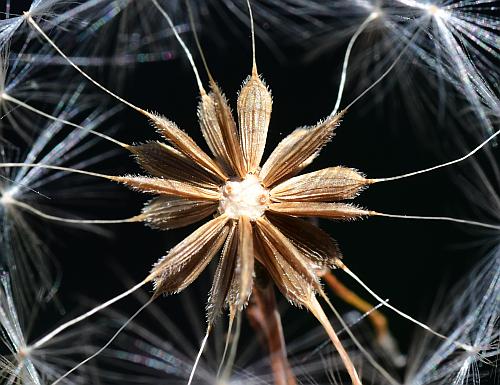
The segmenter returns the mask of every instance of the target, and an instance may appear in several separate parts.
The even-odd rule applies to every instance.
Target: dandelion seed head
[[[0,205],[5,206],[3,207],[10,205],[13,201],[13,197],[15,196],[17,189],[16,187],[8,189],[4,191],[1,191],[0,189]]]
[[[442,18],[446,16],[446,12],[442,9],[434,4],[430,4],[426,6],[426,9],[429,15],[433,17],[440,18]]]
[[[248,174],[245,178],[240,181],[232,180],[228,181],[222,188],[222,197],[219,206],[219,213],[226,214],[229,218],[236,219],[246,215],[251,220],[255,220],[263,215],[269,203],[269,191],[263,187],[258,178],[252,174]]]
[[[488,377],[499,354],[499,342],[500,301],[500,247],[496,246],[479,264],[464,281],[460,283],[452,293],[453,301],[442,309],[443,314],[438,314],[434,323],[439,326],[449,335],[456,340],[467,342],[461,344],[459,349],[447,341],[437,343],[428,337],[419,342],[413,354],[413,362],[409,367],[409,372],[405,384],[447,384],[459,385],[472,384],[476,385],[480,384],[482,379]]]
[[[18,353],[17,355],[20,361],[22,361],[29,357],[32,351],[32,348],[29,346],[25,346],[20,348]]]

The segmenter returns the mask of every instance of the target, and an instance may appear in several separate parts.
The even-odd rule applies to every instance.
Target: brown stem
[[[280,315],[277,309],[273,286],[272,284],[268,283],[261,287],[254,285],[253,290],[247,310],[247,315],[251,325],[257,333],[262,345],[268,350],[275,385],[297,385],[295,377],[288,361]]]

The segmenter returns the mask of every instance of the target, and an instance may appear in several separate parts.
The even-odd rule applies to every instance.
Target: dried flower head
[[[302,175],[295,176],[316,157],[321,149],[331,138],[342,115],[331,116],[312,127],[298,128],[280,143],[264,164],[260,167],[265,145],[272,105],[271,94],[254,68],[252,74],[244,83],[237,101],[238,129],[225,97],[215,83],[211,82],[211,93],[202,95],[198,113],[201,129],[213,154],[213,158],[200,149],[190,137],[172,122],[160,116],[151,115],[153,123],[172,146],[155,141],[132,148],[139,164],[153,176],[129,176],[118,178],[121,182],[140,191],[161,194],[146,205],[143,213],[145,219],[153,228],[168,229],[188,225],[215,214],[213,218],[175,247],[153,267],[156,294],[179,292],[193,282],[222,248],[222,253],[215,277],[208,306],[208,318],[211,323],[225,304],[240,309],[244,308],[251,293],[255,263],[261,264],[288,300],[297,305],[309,304],[315,292],[321,290],[317,272],[327,267],[334,267],[340,255],[336,242],[314,225],[296,217],[325,217],[335,219],[354,219],[367,213],[363,210],[337,201],[353,198],[370,182],[355,170],[342,167],[332,167]]]
[[[254,62],[252,73],[242,86],[237,103],[238,125],[234,119],[225,96],[211,77],[209,94],[200,85],[201,99],[198,110],[200,126],[213,157],[205,153],[187,134],[166,118],[151,113],[147,114],[160,133],[169,143],[151,142],[129,148],[139,163],[151,176],[136,176],[112,177],[117,181],[142,192],[161,194],[144,207],[141,219],[160,229],[169,229],[188,225],[214,214],[214,218],[203,225],[172,249],[156,263],[148,280],[153,278],[155,285],[155,296],[180,292],[193,282],[222,249],[211,290],[207,307],[207,320],[211,326],[226,305],[233,314],[244,309],[252,292],[254,277],[269,276],[283,294],[292,304],[308,307],[324,326],[342,358],[354,384],[361,383],[352,363],[316,299],[314,294],[322,292],[319,276],[326,269],[335,267],[341,256],[336,242],[320,229],[297,217],[323,217],[335,219],[353,219],[370,213],[352,205],[336,201],[354,198],[370,181],[355,170],[341,167],[333,167],[297,176],[319,153],[321,149],[332,137],[342,115],[331,115],[313,127],[298,128],[281,142],[261,167],[272,107],[271,93],[259,76]]]

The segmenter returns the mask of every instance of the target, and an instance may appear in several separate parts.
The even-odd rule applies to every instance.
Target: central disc
[[[269,201],[269,191],[263,187],[258,179],[255,175],[248,174],[242,181],[228,181],[222,188],[222,197],[219,206],[219,213],[226,214],[229,218],[236,219],[242,216],[247,216],[251,220],[255,220],[262,216],[267,208]]]

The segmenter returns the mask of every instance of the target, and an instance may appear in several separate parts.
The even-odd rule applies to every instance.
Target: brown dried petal
[[[223,167],[225,172],[229,175],[233,173],[232,170],[230,156],[226,148],[223,135],[218,122],[214,104],[213,95],[203,94],[198,107],[198,118],[201,130],[206,142],[212,153],[220,165]]]
[[[356,197],[359,193],[369,182],[365,177],[354,169],[342,167],[332,167],[294,177],[283,182],[278,185],[271,190],[271,196],[274,201],[333,201],[349,199]]]
[[[231,226],[222,251],[221,257],[216,270],[207,305],[207,319],[209,324],[213,324],[222,311],[232,280],[236,259],[238,242],[235,236],[236,230],[236,223],[234,220]]]
[[[194,141],[189,135],[177,127],[177,125],[173,122],[160,115],[149,113],[149,116],[152,122],[160,133],[163,136],[185,155],[194,161],[202,167],[222,180],[226,180],[227,176],[223,171]]]
[[[272,98],[270,92],[257,74],[253,73],[244,84],[240,92],[237,103],[237,108],[239,119],[239,125],[241,142],[248,172],[255,172],[260,165],[266,142],[268,129],[272,108]]]
[[[317,266],[311,261],[306,258],[300,252],[283,233],[266,218],[264,217],[255,222],[261,232],[274,246],[278,251],[297,272],[301,275],[303,280],[307,281],[311,285],[314,290],[321,291],[321,286],[317,277],[316,272]]]
[[[238,257],[236,262],[236,266],[234,270],[233,279],[228,298],[230,304],[241,310],[246,306],[252,290],[254,269],[254,257],[253,232],[251,223],[248,217],[242,216],[238,222]]]
[[[351,204],[337,203],[333,203],[313,202],[306,204],[299,202],[285,202],[283,203],[273,203],[269,205],[269,210],[273,212],[302,217],[314,217],[334,219],[345,220],[351,220],[371,215],[371,212],[357,207]]]
[[[196,200],[201,200],[218,201],[220,197],[219,191],[215,189],[199,187],[188,183],[174,180],[141,176],[131,176],[115,177],[112,179],[134,189],[147,193],[160,194],[179,197]]]
[[[318,227],[303,219],[268,212],[267,217],[292,243],[300,252],[317,266],[317,270],[322,271],[325,267],[331,268],[335,267],[335,262],[342,257],[337,242],[333,239],[325,232]]]
[[[130,151],[135,155],[137,161],[144,170],[154,176],[181,181],[189,182],[193,184],[200,184],[217,186],[218,184],[215,177],[189,158],[184,155],[179,151],[172,147],[160,142],[150,142],[130,147]]]
[[[256,226],[256,234],[255,239],[256,255],[261,263],[265,268],[278,288],[287,299],[292,303],[298,306],[305,305],[309,303],[314,294],[313,286],[296,270],[280,252],[271,240],[264,234],[259,226]]]
[[[211,87],[212,92],[208,95],[203,95],[198,110],[198,115],[202,132],[209,146],[216,157],[226,168],[230,167],[232,173],[241,176],[247,175],[240,143],[235,122],[225,97],[216,84],[212,82]]]
[[[196,222],[208,216],[216,211],[217,207],[217,203],[208,201],[198,201],[188,200],[180,198],[167,196],[159,196],[147,203],[142,212],[145,220],[148,225],[156,229],[167,230],[182,227]]]
[[[329,117],[315,126],[310,128],[301,128],[297,129],[279,143],[263,166],[259,174],[264,185],[268,187],[285,178],[294,175],[306,165],[311,162],[311,158],[316,156],[324,145],[331,139],[335,128],[339,125],[342,113]]]
[[[305,128],[298,128],[283,139],[273,151],[264,164],[259,174],[261,180],[264,180],[264,185],[267,187],[283,178],[278,176],[271,178],[270,172],[278,173],[280,170],[282,175],[294,175],[300,171],[292,170],[283,170],[279,168],[286,166],[281,164],[279,161],[292,152],[292,151],[306,136],[309,132],[309,129]],[[303,164],[309,165],[313,161],[317,154],[312,154]]]
[[[154,279],[155,289],[155,296],[165,293],[168,294],[180,292],[195,280],[208,264],[216,253],[220,250],[227,236],[229,229],[226,225],[228,218],[223,215],[212,220],[199,228],[176,246],[170,250],[168,254],[157,262],[153,268],[151,273],[157,277]]]

